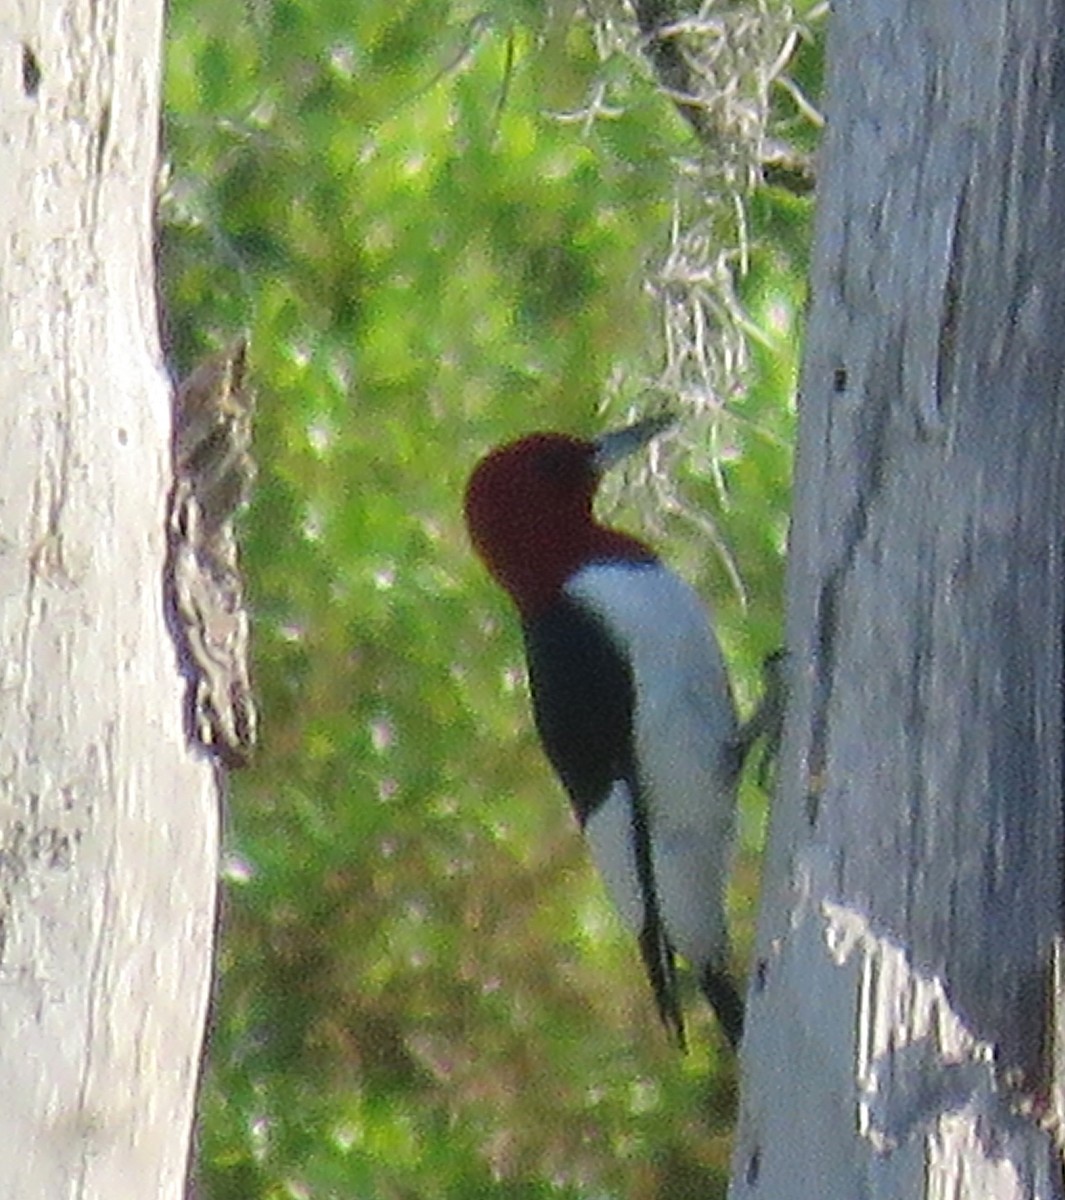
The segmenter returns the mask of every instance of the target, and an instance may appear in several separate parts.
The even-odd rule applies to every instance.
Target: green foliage
[[[245,528],[264,745],[256,768],[234,781],[219,997],[203,1099],[199,1187],[209,1200],[297,1197],[671,1197],[723,1195],[734,1083],[715,1031],[692,997],[693,1053],[682,1061],[657,1027],[633,943],[607,906],[530,729],[515,621],[470,554],[460,522],[467,472],[490,444],[538,426],[590,431],[610,373],[646,365],[655,318],[640,289],[640,270],[666,239],[676,158],[691,151],[689,130],[644,78],[632,79],[625,113],[587,129],[545,115],[579,102],[599,69],[589,32],[527,0],[482,11],[454,0],[276,0],[237,7],[175,0],[170,17],[167,142],[172,174],[161,214],[169,348],[181,368],[240,329],[250,329],[260,476]],[[798,317],[802,304],[808,205],[768,194],[754,201],[752,266],[742,284],[755,354],[750,389],[719,418],[713,446],[690,447],[677,464],[687,508],[659,530],[672,558],[715,599],[744,702],[750,702],[760,656],[778,642]],[[753,858],[744,855],[735,901],[747,944],[753,919]],[[734,555],[750,597],[742,609],[707,528]],[[758,800],[752,789],[744,843],[758,843]],[[624,518],[646,525],[647,505]]]

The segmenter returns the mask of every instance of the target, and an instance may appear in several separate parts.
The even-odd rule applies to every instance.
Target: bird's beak
[[[596,470],[602,473],[644,447],[657,435],[676,422],[676,415],[671,413],[660,413],[621,429],[604,434],[597,440],[594,461]]]

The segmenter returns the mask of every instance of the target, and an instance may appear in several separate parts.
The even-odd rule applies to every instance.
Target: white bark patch
[[[929,1197],[1057,1197],[1048,1134],[1038,1131],[1040,1099],[1000,1072],[994,1047],[974,1034],[934,973],[915,968],[903,946],[874,930],[866,916],[850,905],[817,899],[830,878],[827,859],[810,854],[798,872],[792,926],[756,968],[763,985],[750,991],[744,1070],[749,1081],[735,1153],[738,1169],[732,1198],[808,1196]],[[1043,1141],[1044,1154],[1033,1156],[1033,1136]],[[812,1093],[823,1099],[815,1110],[806,1099]]]

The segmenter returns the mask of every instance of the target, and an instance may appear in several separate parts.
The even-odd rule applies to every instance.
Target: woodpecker
[[[729,677],[706,611],[696,594],[643,541],[598,522],[592,507],[604,471],[643,447],[673,421],[660,415],[589,441],[557,433],[534,433],[489,452],[471,474],[465,497],[465,517],[473,548],[516,606],[521,621],[535,723],[547,757],[560,778],[608,891],[625,922],[634,929],[662,1022],[683,1048],[684,1022],[678,995],[676,955],[689,960],[729,1042],[736,1048],[743,1033],[743,1004],[728,968],[729,948],[723,894],[734,831],[736,799],[743,749]]]

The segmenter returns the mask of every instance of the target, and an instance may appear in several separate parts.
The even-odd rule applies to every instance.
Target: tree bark
[[[744,1089],[731,1195],[736,1198],[1060,1197],[1062,1156],[1048,1130],[1061,1122],[1050,1101],[1061,1089],[1052,1069],[1051,952],[1062,925],[1062,823],[1065,458],[1065,9],[1049,0],[975,4],[962,0],[852,0],[835,8],[829,37],[828,130],[819,177],[819,215],[803,383],[790,569],[788,634],[794,683],[771,831],[743,1069]]]
[[[12,5],[0,24],[0,422],[5,468],[0,475],[0,1028],[0,1195],[15,1200],[61,1197],[177,1197],[182,1196],[211,967],[218,841],[218,787],[209,760],[187,748],[183,717],[184,689],[164,611],[165,512],[170,470],[171,388],[160,364],[152,256],[152,219],[157,153],[162,5],[151,0],[47,0],[39,5]]]

